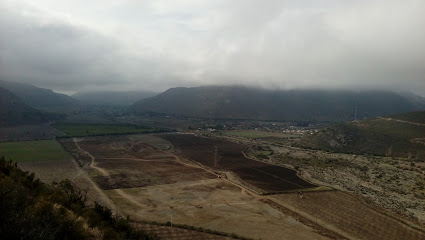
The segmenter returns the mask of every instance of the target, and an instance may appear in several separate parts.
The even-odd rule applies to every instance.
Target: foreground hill
[[[378,118],[341,124],[330,127],[313,135],[307,136],[301,139],[296,145],[302,147],[307,148],[320,149],[335,152],[342,152],[358,154],[367,154],[393,156],[414,158],[418,160],[424,160],[425,146],[425,111],[395,115],[383,118]]]
[[[56,119],[57,115],[44,113],[29,106],[22,102],[17,96],[13,94],[9,91],[5,89],[0,87],[0,127],[17,125],[24,124],[29,124],[40,123]]]
[[[354,119],[355,106],[358,108],[357,118],[359,119],[425,109],[425,100],[421,98],[419,102],[413,102],[408,98],[392,92],[380,91],[366,91],[362,92],[348,91],[304,90],[268,90],[235,86],[209,86],[207,87],[181,88],[172,88],[154,97],[139,101],[132,106],[133,111],[138,113],[151,112],[178,115],[191,117],[214,118],[250,119],[263,120],[304,121],[349,121]]]
[[[0,80],[0,86],[8,90],[17,96],[26,104],[34,108],[52,111],[62,111],[76,108],[80,103],[75,99],[64,94],[56,93],[49,89],[39,88],[33,85],[23,83],[13,82],[4,81]]]
[[[136,230],[131,227],[127,219],[112,215],[111,210],[96,203],[93,207],[87,206],[84,201],[85,195],[79,189],[74,187],[70,181],[66,180],[62,181],[54,186],[46,185],[39,180],[34,179],[34,174],[22,171],[18,168],[16,164],[5,160],[4,157],[0,157],[0,187],[1,191],[0,214],[0,234],[3,239],[47,239],[51,240],[62,239],[158,239],[151,234]]]
[[[97,92],[80,92],[71,96],[83,103],[93,105],[101,105],[114,106],[118,105],[123,106],[128,106],[142,99],[143,99],[155,96],[157,93],[146,91],[124,91],[120,92],[114,91],[101,91]]]

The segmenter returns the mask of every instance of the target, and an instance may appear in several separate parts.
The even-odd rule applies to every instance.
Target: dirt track
[[[413,125],[421,126],[425,126],[425,124],[413,122],[402,120],[390,118],[377,117],[380,119],[386,120],[389,121],[394,121],[402,123],[405,123]]]
[[[389,239],[393,236],[410,236],[420,240],[423,234],[398,221],[394,221],[371,208],[364,208],[360,205],[356,205],[350,197],[346,197],[336,206],[345,206],[341,208],[325,205],[332,201],[341,201],[337,191],[328,192],[302,193],[309,197],[307,201],[299,200],[299,194],[290,194],[267,196],[260,195],[234,180],[216,177],[222,174],[210,168],[204,167],[197,162],[188,160],[158,149],[134,139],[121,139],[117,141],[111,138],[104,137],[79,142],[75,144],[91,158],[90,168],[95,170],[100,175],[93,177],[110,177],[119,174],[125,175],[124,181],[136,181],[130,177],[137,172],[151,179],[148,185],[141,187],[105,190],[107,194],[115,202],[124,215],[128,215],[137,220],[153,220],[161,222],[169,221],[172,214],[175,223],[192,225],[225,232],[234,232],[240,235],[266,239],[312,239],[341,238],[353,239],[384,235],[388,229],[384,227],[389,226],[396,231],[386,237]],[[343,217],[339,221],[332,221],[334,215]],[[356,215],[357,211],[367,217],[370,221]],[[157,181],[158,176],[162,179],[168,179],[172,182]],[[382,227],[376,226],[373,222],[383,222]],[[313,194],[323,200],[314,201]],[[203,173],[211,177],[204,178]],[[344,201],[351,204],[344,205]],[[338,211],[333,214],[332,209]]]
[[[172,211],[180,216],[175,218],[178,223],[190,224],[227,232],[235,232],[244,236],[255,236],[268,239],[282,239],[282,236],[296,236],[287,239],[309,238],[314,239],[326,239],[310,228],[285,215],[280,211],[272,208],[257,200],[262,196],[256,195],[249,189],[224,179],[217,178],[217,173],[201,167],[198,163],[186,160],[166,152],[159,151],[161,155],[166,157],[166,160],[161,160],[153,154],[144,152],[137,148],[135,143],[127,144],[121,149],[122,145],[108,153],[104,153],[102,149],[112,147],[99,146],[86,141],[82,142],[76,141],[76,147],[80,149],[91,158],[90,168],[94,169],[102,176],[107,177],[119,167],[118,163],[98,163],[95,153],[101,153],[101,159],[112,161],[121,161],[120,163],[125,165],[129,160],[145,166],[161,162],[165,164],[176,163],[191,169],[197,169],[208,173],[216,179],[193,179],[189,181],[178,181],[172,184],[158,185],[153,185],[142,188],[116,189],[107,190],[107,194],[114,200],[125,215],[129,215],[136,219],[140,216],[160,216],[155,220],[164,222],[168,220],[168,215],[161,213]],[[177,191],[166,202],[157,198],[167,194],[163,192],[154,196],[140,196],[137,192],[147,190],[153,193],[161,189],[170,189],[168,191]],[[286,226],[280,231],[275,229],[270,232],[270,222],[277,226],[284,224],[295,224],[290,232]],[[225,216],[231,213],[233,220],[231,222],[235,229],[229,229],[228,217],[216,219],[219,215]],[[203,196],[198,202],[192,198],[194,193]],[[253,219],[242,217],[246,214],[257,216]],[[156,151],[159,149],[149,148],[145,146],[143,150]],[[131,155],[148,157],[143,159],[129,156]],[[183,197],[180,201],[173,203],[173,199]],[[258,215],[259,208],[267,211]],[[183,218],[185,214],[190,214],[190,218]],[[268,219],[263,226],[261,221]],[[130,153],[123,149],[132,149]],[[251,225],[250,229],[245,229],[247,225]],[[158,160],[156,163],[149,156]],[[259,231],[254,226],[264,229]],[[282,222],[281,218],[288,219]],[[276,219],[276,215],[282,216]],[[210,209],[205,213],[206,208]],[[217,220],[212,221],[211,217]],[[171,162],[170,154],[173,158]],[[213,201],[210,199],[218,199]]]

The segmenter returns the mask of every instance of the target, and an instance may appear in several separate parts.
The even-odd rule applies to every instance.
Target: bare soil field
[[[108,176],[98,176],[93,178],[99,186],[103,189],[129,188],[150,186],[157,185],[175,183],[185,181],[193,181],[214,178],[215,176],[199,168],[194,168],[185,166],[178,163],[174,160],[159,160],[143,161],[123,159],[99,159],[97,162],[97,166],[108,171],[110,175]]]
[[[175,156],[151,146],[130,136],[122,137],[103,137],[89,138],[82,141],[78,142],[80,148],[90,153],[95,159],[95,163],[97,167],[105,170],[108,174],[99,175],[93,177],[94,181],[103,189],[116,189],[140,187],[174,183],[184,181],[192,181],[215,178],[213,174],[209,173],[202,169],[185,165],[178,162]]]
[[[178,155],[198,162],[207,167],[225,171],[231,171],[238,175],[242,180],[260,189],[267,193],[298,190],[318,187],[306,181],[297,176],[296,171],[286,168],[256,161],[250,159],[245,157],[242,152],[247,146],[226,141],[195,136],[191,134],[162,134],[161,137],[169,141],[173,144],[175,150]],[[217,159],[215,152],[217,148]]]
[[[421,230],[416,229],[414,225],[410,226],[404,223],[400,220],[391,216],[389,212],[375,205],[368,203],[362,198],[353,196],[353,195],[339,191],[327,191],[325,192],[315,192],[303,193],[303,198],[298,194],[285,194],[273,196],[275,200],[283,205],[288,204],[299,211],[303,212],[317,219],[325,224],[334,226],[350,235],[360,239],[425,239],[425,233]]]
[[[256,197],[222,179],[210,179],[198,181],[183,182],[138,188],[122,189],[127,194],[133,196],[139,203],[138,207],[133,203],[124,198],[114,190],[106,190],[107,194],[113,199],[125,215],[129,215],[133,220],[147,220],[161,222],[171,221],[177,224],[185,224],[228,233],[234,233],[238,235],[255,239],[330,239],[314,231],[316,230],[304,224],[261,201]]]
[[[275,180],[288,169],[248,159],[242,153],[244,145],[212,140],[193,136],[189,141],[179,139],[174,146],[162,138],[180,135],[162,134],[161,137],[150,135],[139,135],[92,137],[77,139],[61,139],[61,144],[75,159],[48,161],[35,161],[17,164],[24,170],[35,172],[36,176],[45,182],[57,182],[67,177],[81,189],[86,190],[89,200],[95,200],[111,208],[123,216],[129,216],[134,220],[163,222],[171,221],[176,224],[185,224],[257,239],[327,239],[331,238],[368,239],[425,239],[424,232],[421,227],[401,218],[397,218],[364,198],[338,191],[290,193],[268,196],[260,196],[243,187],[223,178],[219,178],[210,170],[201,168],[197,163],[185,160],[184,156],[195,156],[198,162],[208,167],[233,171],[241,178],[256,186],[267,187],[275,181],[282,185],[284,181]],[[325,172],[327,166],[326,160],[310,160],[306,158],[292,158],[291,165],[299,163],[305,178],[326,180],[331,177],[336,181],[345,181],[346,176],[334,177]],[[188,232],[183,229],[172,229],[147,224],[139,227],[154,230],[166,239],[225,239],[220,236],[205,236],[198,232]],[[346,156],[361,171],[363,164],[368,164],[370,171],[376,168],[368,160]],[[272,148],[275,153],[270,160],[282,160],[273,157],[280,156],[287,156],[296,152],[286,153],[284,148]],[[217,145],[219,158],[216,165],[214,159],[214,149]],[[300,164],[314,163],[314,167],[306,167]],[[297,153],[307,155],[314,154],[309,152]],[[171,151],[178,153],[181,157],[174,155]],[[257,175],[260,181],[255,183]],[[355,178],[357,185],[360,180]],[[197,138],[201,144],[196,143]],[[328,177],[318,178],[323,175]]]
[[[99,137],[80,139],[74,139],[74,152],[80,152],[75,156],[84,156],[89,159],[86,169],[90,172],[92,177],[116,205],[122,215],[129,216],[133,219],[163,222],[172,220],[175,224],[184,224],[255,238],[270,239],[327,239],[312,228],[277,210],[248,193],[244,189],[234,185],[199,167],[200,166],[166,152],[160,149],[171,149],[170,143],[155,136],[143,137],[136,135],[131,136]],[[127,188],[138,184],[142,187]],[[68,143],[68,148],[72,149],[72,145]]]

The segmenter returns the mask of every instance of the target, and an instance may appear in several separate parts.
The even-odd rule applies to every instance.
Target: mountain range
[[[417,96],[403,94],[387,91],[359,91],[337,90],[270,90],[237,86],[206,86],[204,87],[182,88],[172,88],[162,93],[150,98],[140,100],[131,106],[131,110],[136,113],[158,113],[190,117],[266,120],[291,121],[321,121],[336,122],[367,118],[425,109],[425,99]]]
[[[73,97],[62,94],[56,93],[49,89],[39,88],[29,84],[0,81],[0,87],[9,92],[9,94],[4,94],[3,98],[11,93],[24,104],[32,108],[48,112],[64,113],[69,116],[76,113],[83,113],[89,111],[83,106],[113,106],[128,107],[128,112],[137,114],[154,113],[187,117],[225,119],[240,119],[274,121],[338,122],[357,120],[400,113],[425,110],[425,99],[416,95],[386,91],[310,90],[274,90],[237,86],[209,86],[186,88],[182,87],[169,89],[162,93],[158,94],[146,91],[117,92],[113,91],[76,93]]]

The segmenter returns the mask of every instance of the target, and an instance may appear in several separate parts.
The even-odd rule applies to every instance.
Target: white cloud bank
[[[93,0],[89,1],[73,0],[5,0],[0,3],[0,79],[27,82],[40,86],[65,91],[75,91],[91,89],[141,89],[162,90],[177,86],[194,86],[212,84],[243,84],[274,88],[321,88],[390,89],[400,91],[411,91],[425,96],[425,1],[420,0],[316,1],[264,1],[238,0],[185,1],[165,0],[139,1]]]

